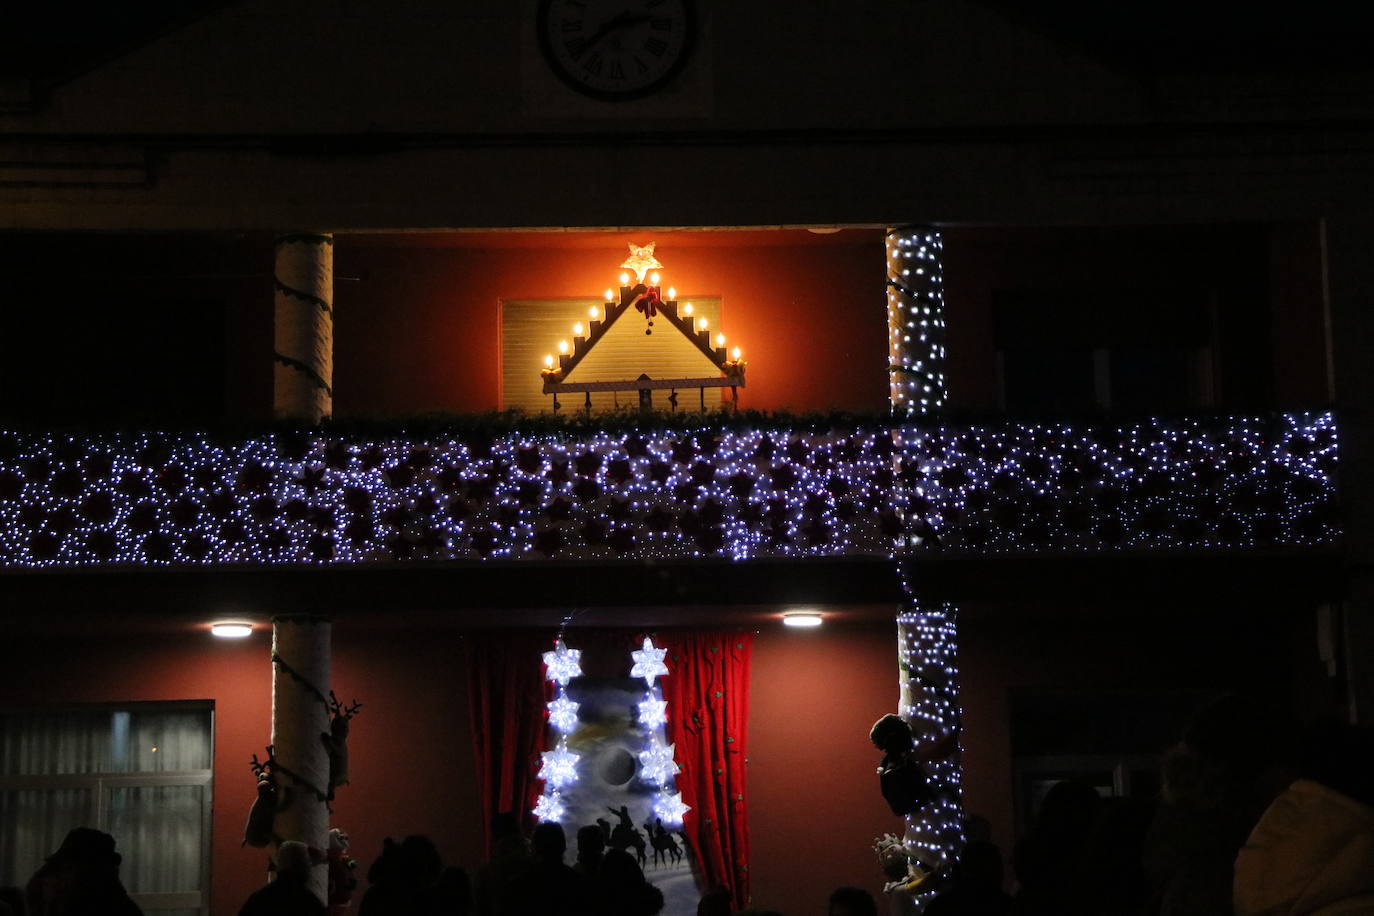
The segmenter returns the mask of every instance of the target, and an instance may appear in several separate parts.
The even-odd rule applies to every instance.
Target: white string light
[[[570,749],[567,735],[577,727],[577,714],[580,704],[566,696],[566,687],[572,679],[581,676],[580,650],[569,649],[561,637],[556,641],[554,650],[542,654],[546,679],[555,684],[555,698],[547,704],[550,723],[559,734],[554,748],[541,754],[541,766],[537,778],[544,781],[544,790],[532,811],[540,821],[560,821],[567,812],[560,792],[578,780],[578,766],[581,756]]]
[[[0,568],[47,568],[367,563],[411,556],[471,559],[755,557],[887,555],[900,543],[979,552],[1300,547],[1333,544],[1339,535],[1335,473],[1338,428],[1330,412],[1215,419],[1152,419],[1105,425],[1058,423],[947,424],[921,428],[881,429],[817,432],[774,429],[598,433],[572,438],[506,433],[479,445],[456,437],[350,440],[313,434],[294,447],[276,435],[229,443],[203,436],[150,433],[86,438],[0,433]],[[902,458],[894,481],[894,448]]]
[[[662,698],[661,686],[655,683],[655,677],[670,674],[664,660],[667,650],[655,647],[651,639],[646,637],[640,649],[631,652],[632,665],[631,676],[646,678],[647,688],[644,698],[638,705],[640,726],[646,733],[644,748],[637,754],[640,764],[639,777],[642,782],[658,789],[652,805],[655,815],[667,827],[680,827],[689,807],[682,802],[681,794],[674,791],[674,776],[681,770],[675,761],[675,745],[666,743],[665,727],[667,702]]]

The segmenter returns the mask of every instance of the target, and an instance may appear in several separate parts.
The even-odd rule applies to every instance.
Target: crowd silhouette
[[[1091,786],[1070,780],[1054,784],[1010,858],[1010,879],[985,822],[969,819],[966,843],[952,868],[924,884],[925,916],[1255,916],[1374,912],[1374,731],[1332,721],[1299,729],[1252,702],[1228,696],[1200,711],[1163,759],[1158,798],[1103,798]],[[572,864],[568,864],[568,837],[559,823],[540,823],[527,838],[512,813],[493,818],[491,857],[471,877],[462,867],[446,866],[432,840],[420,835],[387,840],[366,873],[367,886],[359,899],[331,893],[328,908],[308,886],[312,870],[326,865],[323,854],[296,842],[282,842],[273,857],[270,881],[246,897],[238,916],[341,916],[355,906],[359,916],[654,916],[664,910],[664,895],[645,877],[644,867],[672,866],[685,856],[675,836],[656,820],[636,826],[624,806],[576,832]],[[0,916],[141,916],[118,877],[122,858],[111,835],[88,827],[72,830],[23,888],[0,888]],[[828,898],[827,916],[878,916],[878,900],[860,887],[840,887]],[[762,906],[736,911],[729,887],[712,887],[701,894],[697,916],[783,916]],[[896,914],[899,901],[888,899],[881,910]]]

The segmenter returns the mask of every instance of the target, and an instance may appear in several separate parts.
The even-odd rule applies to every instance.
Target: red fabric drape
[[[470,708],[476,766],[488,856],[491,852],[490,824],[496,812],[514,812],[528,832],[533,820],[531,812],[543,786],[537,777],[546,734],[545,685],[541,655],[553,647],[553,636],[527,633],[504,633],[465,638],[465,661],[469,676]]]
[[[730,888],[736,907],[743,908],[749,902],[749,843],[745,781],[746,743],[750,664],[754,637],[752,633],[665,633],[654,642],[668,649],[667,664],[671,673],[660,680],[667,707],[669,740],[676,745],[675,756],[681,770],[675,780],[684,802],[692,808],[685,817],[684,832],[692,846],[707,886],[720,885]]]

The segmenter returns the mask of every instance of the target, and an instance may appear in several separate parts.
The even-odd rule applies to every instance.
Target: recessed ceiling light
[[[822,622],[822,618],[821,614],[812,612],[803,612],[799,613],[788,613],[783,615],[783,624],[790,627],[795,627],[812,628],[821,626]]]
[[[244,638],[250,636],[253,631],[252,625],[243,623],[216,623],[211,626],[212,635],[223,638]]]

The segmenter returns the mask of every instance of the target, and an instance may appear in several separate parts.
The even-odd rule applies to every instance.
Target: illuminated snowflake
[[[634,663],[631,672],[631,677],[642,677],[646,679],[651,689],[656,676],[669,674],[669,670],[663,660],[666,654],[666,649],[655,648],[651,639],[646,637],[643,643],[643,648],[630,653]]]
[[[654,809],[656,815],[668,826],[680,826],[686,813],[691,808],[682,802],[681,793],[663,793],[655,800]]]
[[[642,726],[648,729],[656,729],[666,724],[666,715],[667,701],[651,697],[638,704],[639,720]]]
[[[546,704],[549,711],[549,719],[554,728],[562,732],[570,732],[577,727],[580,704],[561,694],[554,700]]]
[[[675,744],[664,745],[656,737],[649,748],[638,754],[641,765],[641,779],[655,785],[662,785],[680,770],[674,759]]]
[[[566,686],[571,679],[581,675],[580,659],[581,651],[567,648],[561,638],[557,642],[554,651],[543,653],[543,661],[547,669],[547,679],[555,681],[561,686]]]
[[[555,795],[541,795],[537,802],[533,812],[538,819],[545,822],[551,821],[556,822],[561,820],[565,814],[565,808],[559,796]]]
[[[576,766],[581,756],[569,750],[565,744],[560,744],[556,749],[542,753],[542,763],[538,778],[557,789],[563,787],[577,780]]]

